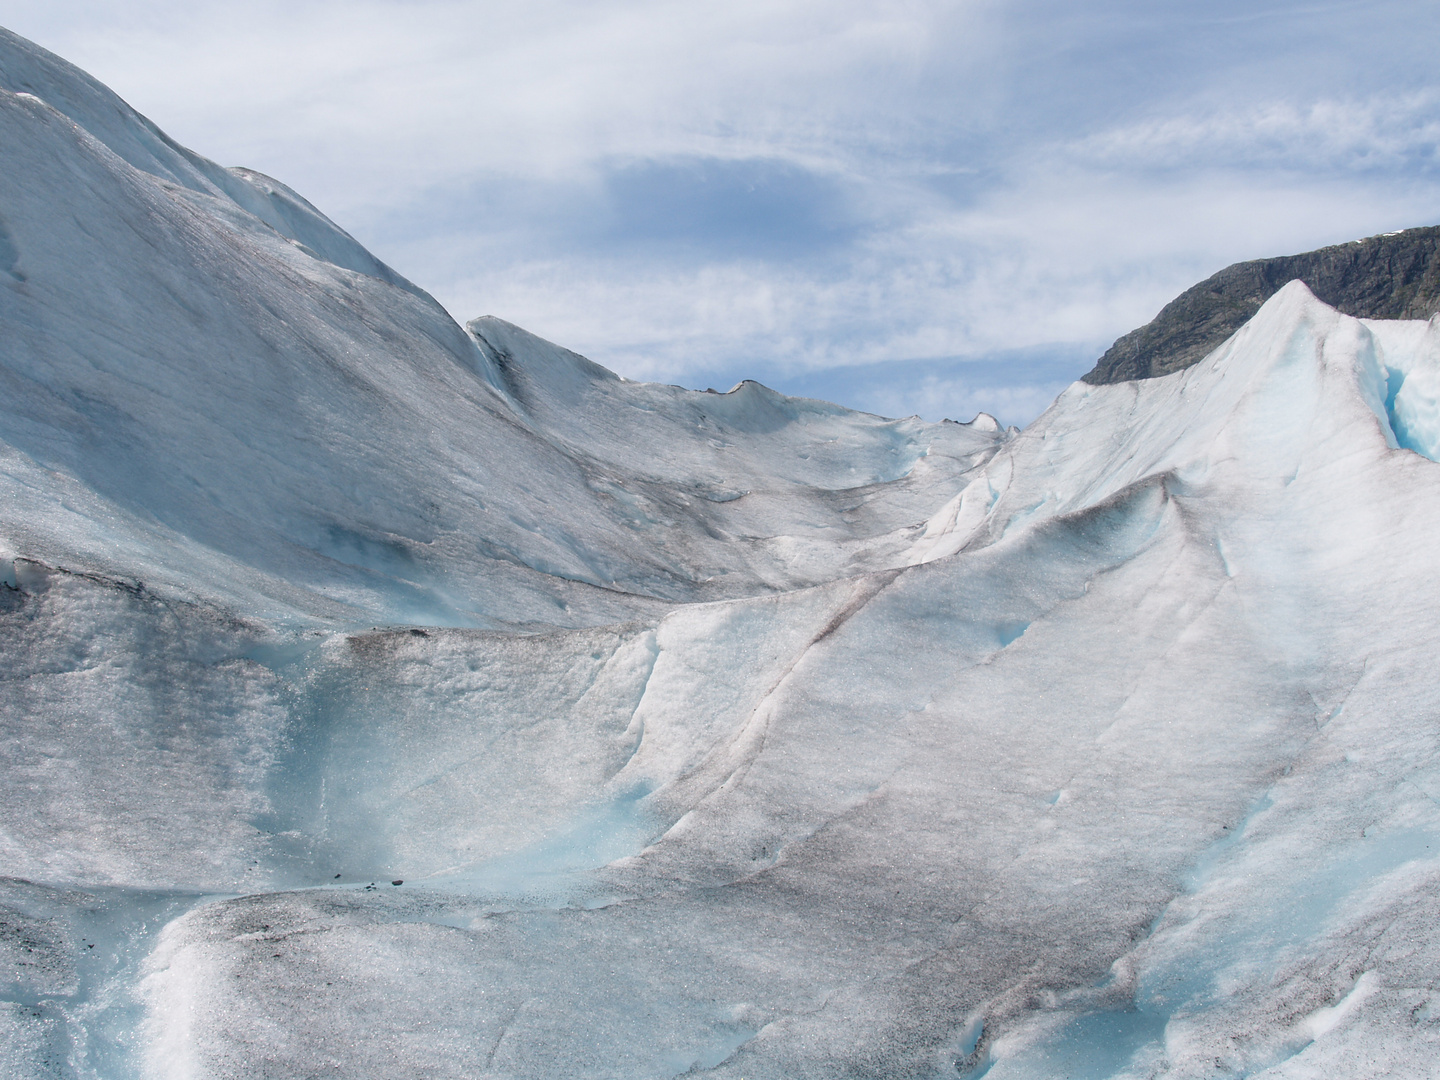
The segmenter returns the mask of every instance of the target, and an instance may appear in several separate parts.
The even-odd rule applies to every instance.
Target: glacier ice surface
[[[1440,329],[1342,317],[1293,282],[1202,364],[1159,380],[1070,388],[1027,430],[877,418],[745,383],[724,395],[632,382],[493,317],[462,327],[283,184],[186,152],[83,73],[8,33],[0,48],[0,621],[1,1073],[19,1077],[968,1077],[1429,1076],[1440,1050],[1440,686],[1433,677],[1440,612]]]

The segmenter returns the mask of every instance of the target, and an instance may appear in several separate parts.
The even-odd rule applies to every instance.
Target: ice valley
[[[0,846],[0,1074],[17,1077],[816,1078],[1424,1077],[1440,1052],[1440,323],[1342,316],[1292,281],[1201,363],[1157,379],[1071,387],[1029,428],[884,419],[743,384],[725,395],[631,382],[495,318],[461,326],[282,183],[192,155],[83,73],[22,39],[0,33]]]

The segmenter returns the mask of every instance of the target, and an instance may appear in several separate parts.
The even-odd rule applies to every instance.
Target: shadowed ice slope
[[[1440,327],[1344,317],[1292,282],[1201,364],[1159,380],[1069,389],[1029,430],[885,420],[743,384],[726,396],[634,383],[494,318],[461,328],[393,274],[298,235],[344,236],[317,215],[270,223],[83,75],[15,38],[1,40],[0,143],[16,166],[0,174],[7,279],[0,279],[0,724],[5,782],[0,798],[0,1074],[97,1078],[931,1078],[1428,1077],[1440,1047],[1440,699],[1440,573]]]
[[[0,182],[0,232],[7,263],[0,287],[7,360],[0,372],[0,439],[25,554],[169,583],[258,612],[298,612],[349,620],[473,625],[582,624],[611,620],[661,601],[733,596],[800,585],[885,563],[927,513],[924,496],[988,457],[1003,435],[961,425],[886,420],[745,386],[721,397],[623,382],[589,362],[491,319],[467,335],[427,296],[396,278],[314,210],[269,182],[239,177],[178,148],[87,77],[15,38],[0,40],[0,119],[8,163]],[[256,190],[281,192],[257,203]]]

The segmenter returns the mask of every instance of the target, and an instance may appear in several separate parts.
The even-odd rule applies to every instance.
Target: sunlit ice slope
[[[1440,917],[1440,687],[1432,677],[1440,594],[1430,540],[1440,521],[1440,476],[1417,446],[1440,333],[1428,324],[1371,326],[1337,314],[1292,285],[1202,366],[1153,382],[1074,388],[988,466],[988,509],[942,551],[955,506],[938,514],[912,565],[770,597],[684,607],[651,624],[518,640],[458,631],[380,633],[334,641],[316,665],[336,714],[314,784],[341,800],[311,809],[310,834],[365,836],[325,854],[344,870],[340,886],[204,903],[167,925],[143,968],[148,1064],[157,1075],[361,1075],[726,1077],[941,1076],[1426,1076],[1440,1044],[1435,920]],[[566,674],[537,686],[500,674],[517,664]],[[520,715],[543,724],[544,739],[524,738]]]
[[[1440,327],[1345,318],[1292,283],[1202,364],[1159,380],[1071,388],[1026,432],[884,420],[743,385],[726,396],[632,383],[496,319],[461,328],[291,192],[183,152],[81,73],[16,38],[3,40],[0,344],[0,579],[0,856],[0,1073],[28,1077],[1026,1077],[1428,1076],[1440,1051],[1440,686],[1433,677],[1440,595],[1433,540],[1440,525]]]
[[[893,421],[775,394],[750,383],[722,396],[634,384],[496,320],[481,320],[473,336],[287,188],[251,172],[223,169],[175,145],[92,79],[8,34],[0,42],[6,168],[0,182],[0,317],[5,342],[0,417],[9,555],[171,584],[258,614],[300,613],[349,622],[415,622],[451,625],[586,625],[671,602],[785,589],[888,563],[931,510],[928,494],[984,460],[1005,437],[992,426]]]

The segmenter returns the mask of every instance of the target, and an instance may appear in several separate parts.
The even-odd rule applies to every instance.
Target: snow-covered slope
[[[0,734],[5,782],[0,788],[0,1073],[26,1077],[970,1077],[1429,1076],[1440,1046],[1440,790],[1439,575],[1440,325],[1352,320],[1290,284],[1205,362],[1161,380],[1071,388],[1028,430],[884,420],[744,384],[725,396],[629,382],[497,319],[459,327],[307,206],[272,221],[92,81],[25,42],[0,40],[0,203],[9,280],[0,280]]]

